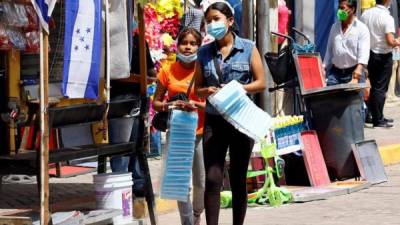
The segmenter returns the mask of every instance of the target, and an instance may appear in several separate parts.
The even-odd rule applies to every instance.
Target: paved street
[[[263,207],[257,208],[250,208],[248,211],[245,224],[248,225],[345,225],[400,225],[400,165],[396,165],[385,168],[389,177],[389,182],[374,186],[365,190],[347,195],[330,198],[326,200],[297,204],[284,205],[278,208]],[[179,225],[178,212],[172,213],[160,216],[159,220],[161,225]],[[220,225],[227,225],[232,224],[232,218],[231,210],[221,210]]]
[[[286,225],[297,224],[301,225],[324,224],[366,224],[400,224],[400,163],[386,168],[390,181],[359,192],[348,195],[330,198],[325,200],[306,203],[285,205],[279,208],[262,207],[249,209],[246,224],[251,225],[265,225],[269,224]],[[53,177],[50,181],[51,211],[57,211],[95,209],[95,204],[92,173],[75,177],[60,179]],[[39,205],[36,182],[29,184],[3,184],[0,193],[0,215],[11,214],[25,210],[38,209]],[[365,128],[366,139],[376,139],[380,146],[400,144],[399,134],[400,130],[400,114],[396,112],[400,105],[386,108],[386,116],[396,119],[394,129],[372,128]],[[159,216],[159,225],[175,225],[180,224],[177,210],[165,214]],[[159,185],[161,161],[152,159],[149,163],[156,191]],[[231,217],[231,210],[222,210],[220,224],[232,224]],[[206,224],[203,217],[203,224]]]

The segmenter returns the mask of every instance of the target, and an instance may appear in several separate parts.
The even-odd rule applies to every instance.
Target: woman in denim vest
[[[248,94],[254,94],[263,91],[266,87],[262,63],[260,55],[253,42],[239,37],[233,32],[234,16],[234,10],[226,1],[218,1],[207,8],[205,15],[207,26],[207,32],[215,38],[216,41],[204,46],[199,50],[196,65],[196,92],[199,97],[206,97],[217,92],[219,88],[233,80],[240,82]],[[205,204],[207,225],[218,225],[220,202],[220,193],[223,180],[223,172],[226,154],[229,147],[230,165],[230,181],[233,199],[232,203],[233,211],[233,225],[243,225],[247,207],[246,175],[251,152],[254,143],[250,138],[236,129],[229,123],[207,102],[203,140],[204,159],[206,175]],[[218,66],[220,69],[218,73],[216,69]],[[221,83],[219,80],[219,73],[221,76]]]

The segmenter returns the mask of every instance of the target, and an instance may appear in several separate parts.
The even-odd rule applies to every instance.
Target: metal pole
[[[261,55],[264,55],[266,52],[277,51],[277,46],[276,37],[270,35],[270,31],[277,31],[277,19],[278,17],[277,12],[278,0],[256,0],[257,30],[256,32],[257,36],[257,46],[259,51]],[[266,77],[267,89],[260,95],[260,107],[267,112],[271,114],[275,108],[274,99],[275,99],[274,94],[269,93],[268,90],[269,87],[273,87],[273,81],[266,63],[263,59],[264,73]]]
[[[110,61],[110,33],[109,14],[109,0],[105,0],[105,23],[106,29],[105,27],[106,37],[106,100],[107,106],[110,102],[110,73],[111,75],[110,66],[111,62]]]
[[[48,171],[49,169],[48,165],[49,159],[49,135],[48,112],[48,79],[49,75],[48,58],[48,35],[40,25],[40,127],[41,133],[40,164],[40,202],[41,200],[40,209],[40,225],[46,225],[50,222],[49,203],[49,175]]]
[[[143,137],[138,139],[142,141],[142,146],[138,149],[138,154],[140,166],[144,174],[145,184],[145,194],[148,207],[149,214],[151,225],[157,225],[157,221],[156,208],[149,168],[145,151],[149,150],[150,138],[149,119],[148,115],[149,105],[149,99],[147,96],[147,68],[146,55],[145,28],[144,13],[143,6],[137,3],[138,9],[139,31],[139,42],[140,76],[141,110],[142,120],[140,123],[140,129],[143,131],[142,136]]]
[[[242,22],[241,20],[242,26],[242,35],[243,37],[254,41],[254,4],[253,0],[243,0],[242,3],[243,12],[242,17]]]

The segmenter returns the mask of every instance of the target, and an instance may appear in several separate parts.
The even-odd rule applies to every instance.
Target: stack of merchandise
[[[9,50],[13,48],[29,52],[38,52],[39,48],[38,18],[34,9],[31,4],[20,4],[12,2],[4,1],[0,1],[0,49],[5,50]]]
[[[173,110],[171,115],[168,142],[167,147],[168,149],[167,154],[164,160],[164,175],[161,184],[160,198],[176,200],[186,202],[191,182],[191,174],[195,144],[198,115],[196,112],[186,112],[178,110]]]
[[[303,116],[285,116],[281,117],[277,117],[273,119],[274,123],[274,128],[275,128],[274,132],[276,145],[277,150],[282,149],[292,146],[296,146],[300,145],[301,132],[305,129],[303,124],[304,120]]]
[[[234,80],[227,84],[219,91],[215,94],[208,97],[209,102],[213,105],[218,112],[238,130],[252,138],[257,142],[264,139],[269,134],[272,124],[272,120],[268,113],[265,112],[254,104],[254,103],[248,96],[242,85]]]

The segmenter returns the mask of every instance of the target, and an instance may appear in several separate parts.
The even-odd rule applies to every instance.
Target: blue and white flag
[[[101,12],[102,0],[69,0],[65,2],[66,6],[65,25],[64,54],[63,96],[71,98],[87,98],[94,99],[98,98],[100,73],[102,36],[101,31]]]
[[[49,26],[48,24],[50,19],[57,0],[31,0],[33,6],[40,20],[40,22],[44,30],[48,33],[49,33]]]

